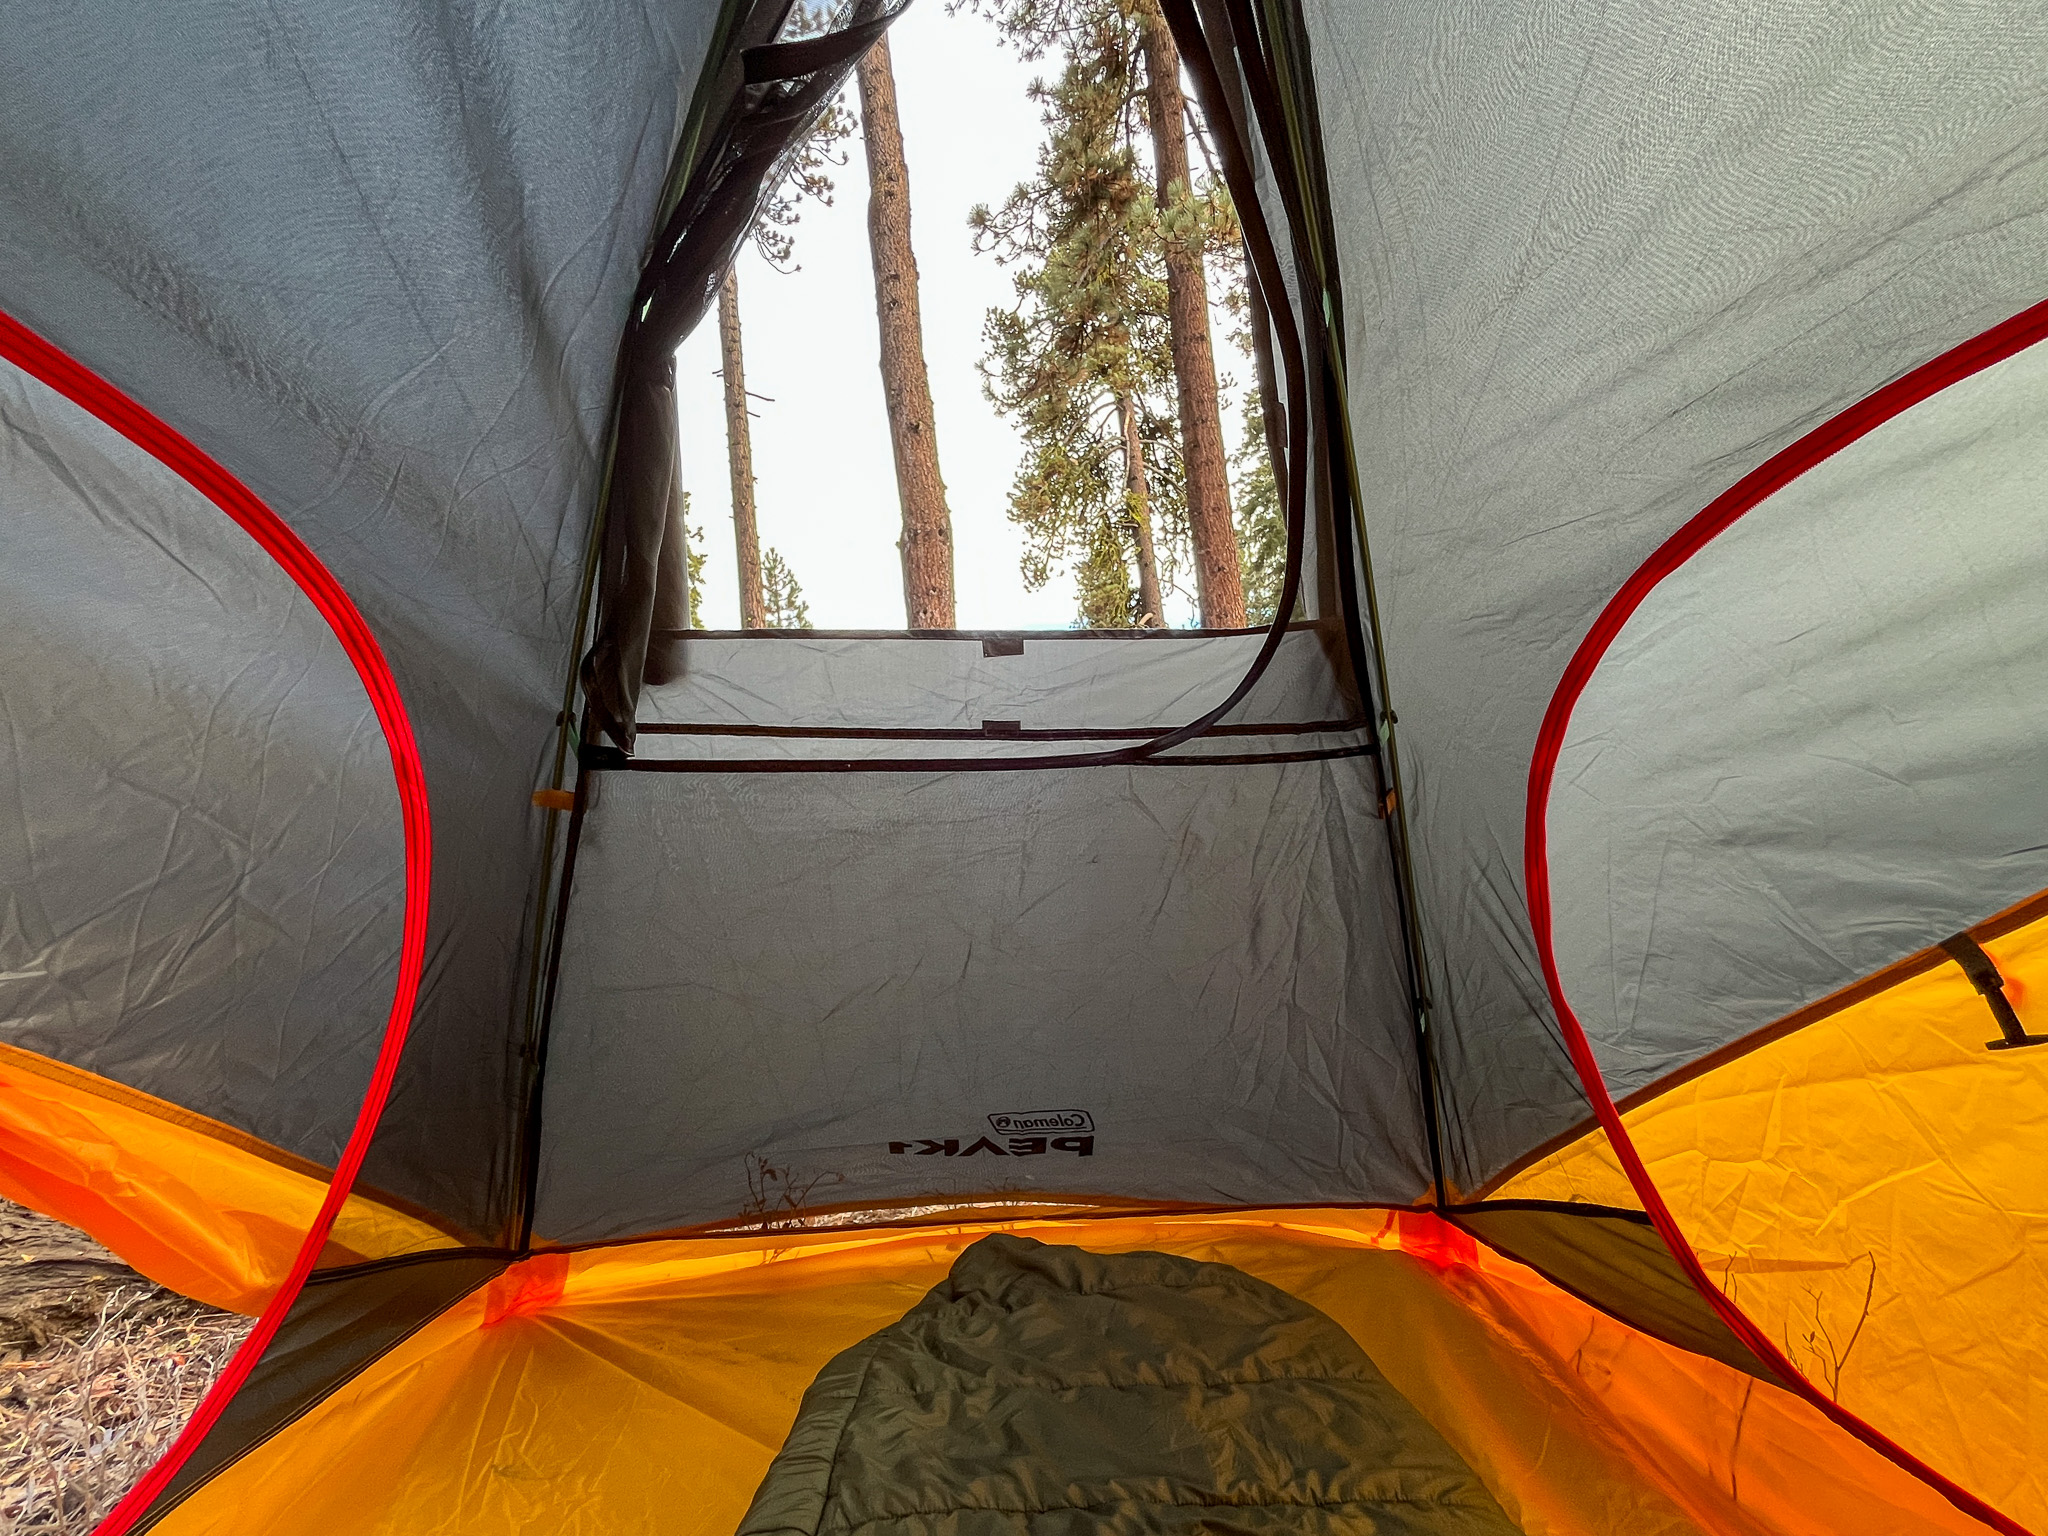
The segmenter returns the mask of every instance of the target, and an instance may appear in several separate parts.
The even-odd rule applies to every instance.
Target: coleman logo
[[[1094,1155],[1094,1135],[1036,1136],[1006,1136],[1000,1142],[985,1136],[966,1143],[962,1138],[896,1140],[889,1143],[889,1153],[900,1155],[970,1157],[978,1155],[1023,1156],[1065,1153],[1084,1157]]]
[[[991,1127],[999,1133],[1015,1136],[1052,1135],[1068,1135],[1094,1132],[1091,1114],[1080,1110],[1049,1110],[1043,1111],[1008,1112],[990,1114],[987,1118]]]

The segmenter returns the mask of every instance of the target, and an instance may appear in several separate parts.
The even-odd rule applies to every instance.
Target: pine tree
[[[702,548],[704,537],[703,530],[691,523],[689,515],[691,502],[690,493],[686,490],[681,493],[679,524],[685,535],[685,559],[686,627],[690,629],[703,628],[704,572],[709,557]]]
[[[1212,349],[1204,255],[1210,236],[1210,210],[1195,194],[1187,150],[1187,106],[1180,85],[1180,56],[1156,0],[1133,0],[1129,7],[1140,33],[1147,77],[1146,103],[1153,148],[1175,376],[1188,524],[1193,551],[1201,622],[1211,628],[1241,628],[1246,618],[1239,549],[1232,523],[1215,363]]]
[[[1180,476],[1173,461],[1174,424],[1161,405],[1172,388],[1169,305],[1156,208],[1132,140],[1136,34],[1112,4],[1051,9],[1026,2],[998,12],[998,20],[1025,49],[1062,43],[1066,64],[1056,83],[1033,86],[1048,132],[1034,180],[1017,187],[1000,209],[977,207],[970,218],[978,248],[1015,267],[1016,305],[985,317],[984,385],[993,405],[1018,421],[1026,453],[1013,490],[1011,514],[1030,538],[1024,565],[1027,586],[1043,586],[1055,565],[1072,564],[1081,590],[1081,620],[1094,626],[1160,625],[1165,621],[1159,524],[1179,513]]]
[[[1237,472],[1236,539],[1240,551],[1246,622],[1257,626],[1272,623],[1283,586],[1288,553],[1285,522],[1267,439],[1263,406],[1257,391],[1251,391],[1245,398],[1241,443],[1232,461]]]
[[[1125,205],[1142,275],[1128,283],[1132,297],[1155,286],[1131,310],[1147,318],[1132,328],[1135,347],[1151,347],[1153,322],[1163,323],[1167,358],[1163,371],[1149,358],[1143,372],[1164,375],[1164,389],[1132,391],[1130,399],[1145,449],[1142,459],[1124,456],[1129,497],[1152,516],[1127,520],[1141,595],[1148,563],[1166,586],[1189,555],[1202,624],[1232,628],[1244,623],[1243,572],[1231,510],[1229,469],[1219,417],[1221,389],[1210,336],[1209,302],[1212,285],[1227,310],[1243,311],[1242,245],[1233,207],[1205,149],[1208,175],[1197,182],[1188,159],[1188,128],[1200,139],[1202,124],[1181,92],[1178,54],[1155,0],[954,0],[954,7],[986,14],[1026,60],[1056,55],[1066,67],[1057,85],[1033,88],[1044,106],[1049,138],[1038,181],[1018,191],[1001,215],[977,214],[977,234],[1000,258],[1047,267],[1058,220],[1048,205],[1081,197],[1077,178],[1104,171],[1056,141],[1094,134],[1107,140],[1149,185],[1141,202],[1105,177],[1099,195]],[[1086,486],[1067,486],[1077,494],[1061,520],[1057,477],[1043,474],[1027,496],[1028,463],[1012,513],[1034,533],[1025,576],[1043,582],[1053,564],[1071,560],[1087,591],[1099,592],[1109,573]],[[1018,337],[991,327],[989,357],[1001,396],[1030,393],[1033,383],[1017,371]],[[1099,453],[1077,440],[1038,467],[1059,470],[1098,467]],[[1020,272],[1018,317],[1053,295],[1053,279],[1027,292]],[[1002,223],[1029,203],[1041,221],[1023,237]],[[1048,422],[1026,429],[1028,452],[1038,454]],[[1140,138],[1151,156],[1148,173],[1138,152]],[[1151,533],[1155,552],[1146,559],[1144,533]]]
[[[731,504],[734,532],[741,629],[768,628],[763,594],[748,397],[745,380],[736,270],[728,270],[719,290],[718,316]]]
[[[807,604],[796,576],[779,552],[771,546],[762,554],[761,567],[766,622],[763,627],[778,629],[809,629],[813,627]]]

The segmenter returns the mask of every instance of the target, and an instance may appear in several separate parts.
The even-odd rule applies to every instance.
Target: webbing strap
[[[1940,941],[1939,947],[1958,963],[1974,987],[1985,999],[2001,1030],[2001,1038],[1987,1043],[1988,1049],[2011,1049],[2048,1043],[2048,1035],[2032,1035],[2026,1031],[2005,991],[2005,981],[1991,957],[1967,931]]]

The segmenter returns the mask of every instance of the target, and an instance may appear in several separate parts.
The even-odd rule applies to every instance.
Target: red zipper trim
[[[123,1536],[148,1509],[220,1418],[228,1402],[246,1382],[312,1271],[363,1163],[394,1079],[420,986],[425,953],[431,874],[431,830],[424,768],[396,680],[368,624],[335,577],[281,518],[216,461],[136,401],[0,311],[0,355],[88,412],[180,476],[250,535],[308,597],[332,630],[367,691],[389,750],[402,814],[406,884],[399,975],[380,1049],[351,1133],[319,1209],[284,1282],[170,1448],[100,1523],[94,1536]]]
[[[1710,1278],[1670,1212],[1629,1136],[1581,1024],[1565,996],[1554,955],[1547,849],[1547,810],[1555,769],[1576,704],[1606,653],[1630,617],[1658,585],[1769,496],[1888,421],[1946,388],[2048,337],[2048,301],[2043,301],[1891,382],[1772,457],[1707,506],[1663,543],[1608,602],[1565,668],[1537,736],[1530,770],[1525,826],[1525,884],[1531,926],[1548,991],[1574,1065],[1598,1118],[1652,1223],[1691,1282],[1741,1341],[1792,1389],[1845,1430],[1936,1490],[1960,1510],[2008,1536],[2031,1536],[2027,1529],[1928,1465],[1820,1391]]]

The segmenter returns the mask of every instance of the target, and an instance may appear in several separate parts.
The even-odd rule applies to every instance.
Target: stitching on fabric
[[[1135,1506],[1155,1509],[1336,1510],[1408,1507],[1423,1509],[1459,1508],[1486,1509],[1490,1503],[1467,1495],[1430,1498],[1398,1494],[1337,1499],[1273,1499],[1235,1500],[1222,1497],[1208,1498],[1159,1499],[1138,1495],[1123,1498],[1026,1505],[971,1504],[960,1503],[938,1508],[923,1508],[878,1514],[845,1527],[849,1534],[907,1520],[935,1518],[961,1513],[1038,1515],[1061,1511],[1117,1510]]]
[[[999,1383],[990,1380],[986,1371],[978,1379],[1002,1390],[1035,1390],[1047,1392],[1070,1392],[1086,1390],[1169,1392],[1194,1387],[1214,1390],[1305,1383],[1353,1384],[1374,1382],[1376,1377],[1363,1375],[1345,1376],[1326,1373],[1234,1377],[1213,1375],[1181,1376],[1159,1381],[1127,1381],[1050,1380],[1021,1376]],[[923,1357],[946,1372],[972,1378],[969,1368]],[[921,1402],[933,1401],[936,1394],[916,1393],[914,1399]]]

